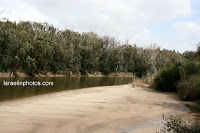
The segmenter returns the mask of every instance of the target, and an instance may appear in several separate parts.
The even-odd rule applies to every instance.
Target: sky
[[[6,18],[12,21],[27,21],[46,22],[53,25],[60,30],[69,29],[80,32],[87,32],[91,31],[96,33],[101,36],[110,36],[115,38],[123,43],[127,40],[132,44],[136,44],[137,46],[146,47],[154,43],[162,48],[174,50],[181,52],[193,50],[196,50],[197,45],[200,41],[200,0],[0,0],[0,11],[4,11],[0,14],[0,18]]]

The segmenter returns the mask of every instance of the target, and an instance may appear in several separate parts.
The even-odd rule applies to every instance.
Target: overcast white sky
[[[162,48],[173,49],[182,52],[186,50],[196,50],[197,43],[200,42],[200,0],[0,0],[0,11],[4,10],[3,14],[0,15],[0,18],[7,18],[13,21],[25,20],[41,22],[47,22],[60,29],[64,29],[66,28],[81,32],[93,31],[100,35],[109,35],[117,38],[122,41],[128,39],[131,43],[135,43],[139,46],[146,46],[152,43],[155,43]]]

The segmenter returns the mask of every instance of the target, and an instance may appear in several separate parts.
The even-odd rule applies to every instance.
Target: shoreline
[[[113,73],[106,75],[100,74],[102,73],[96,74],[88,74],[84,75],[78,74],[72,74],[71,72],[64,74],[56,74],[48,72],[46,75],[42,74],[35,74],[32,76],[26,75],[25,73],[19,72],[14,73],[14,74],[10,72],[0,72],[0,78],[6,78],[21,77],[134,77],[133,73],[126,73],[122,72],[118,73]]]
[[[66,132],[75,133],[115,133],[117,132],[138,133],[145,130],[150,132],[159,131],[159,127],[152,124],[162,118],[162,114],[168,115],[175,112],[179,114],[185,114],[191,111],[190,110],[178,97],[176,93],[161,93],[151,89],[147,88],[136,87],[132,88],[131,85],[119,85],[117,86],[105,86],[88,88],[77,90],[73,90],[53,93],[36,96],[10,101],[0,103],[0,115],[1,119],[0,132],[12,133],[15,132],[25,133],[29,132],[42,133],[48,132],[49,133],[58,132],[62,133]]]

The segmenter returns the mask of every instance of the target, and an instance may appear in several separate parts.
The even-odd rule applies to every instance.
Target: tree
[[[62,31],[47,23],[27,22],[21,21],[18,23],[7,20],[4,20],[0,22],[0,71],[10,72],[17,71],[25,72],[27,74],[32,75],[36,73],[45,73],[49,72],[58,73],[64,73],[67,71],[72,71],[73,73],[77,73],[81,72],[83,74],[99,72],[106,74],[122,72],[131,72],[140,77],[154,70],[161,68],[182,58],[181,54],[177,52],[169,50],[162,50],[154,44],[147,48],[140,48],[130,44],[128,40],[123,44],[114,38],[107,36],[102,37],[93,32],[81,33],[75,32],[68,29],[62,30]],[[186,56],[192,58],[193,58],[193,54]]]
[[[197,50],[198,55],[200,58],[200,43],[198,43],[197,47],[198,45]]]

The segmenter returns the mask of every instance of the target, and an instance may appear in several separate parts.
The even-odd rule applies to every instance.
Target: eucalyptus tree
[[[2,20],[4,21],[0,21],[0,71],[19,71],[24,72],[30,75],[37,73],[45,73],[49,72],[62,73],[68,71],[72,71],[73,73],[77,73],[81,72],[83,74],[98,72],[101,72],[105,74],[123,72],[130,72],[134,73],[138,76],[142,76],[149,72],[153,68],[158,68],[158,69],[178,60],[182,59],[182,55],[177,52],[169,50],[161,50],[157,46],[153,45],[147,48],[139,48],[134,45],[129,44],[128,41],[124,44],[121,43],[114,38],[113,37],[105,36],[102,37],[93,32],[81,33],[75,32],[69,29],[61,30],[58,29],[53,26],[46,23],[31,22],[27,22],[21,21],[18,23],[7,20]],[[198,45],[198,54],[200,49]]]
[[[197,53],[200,59],[200,43],[196,46],[198,46],[197,49]]]

